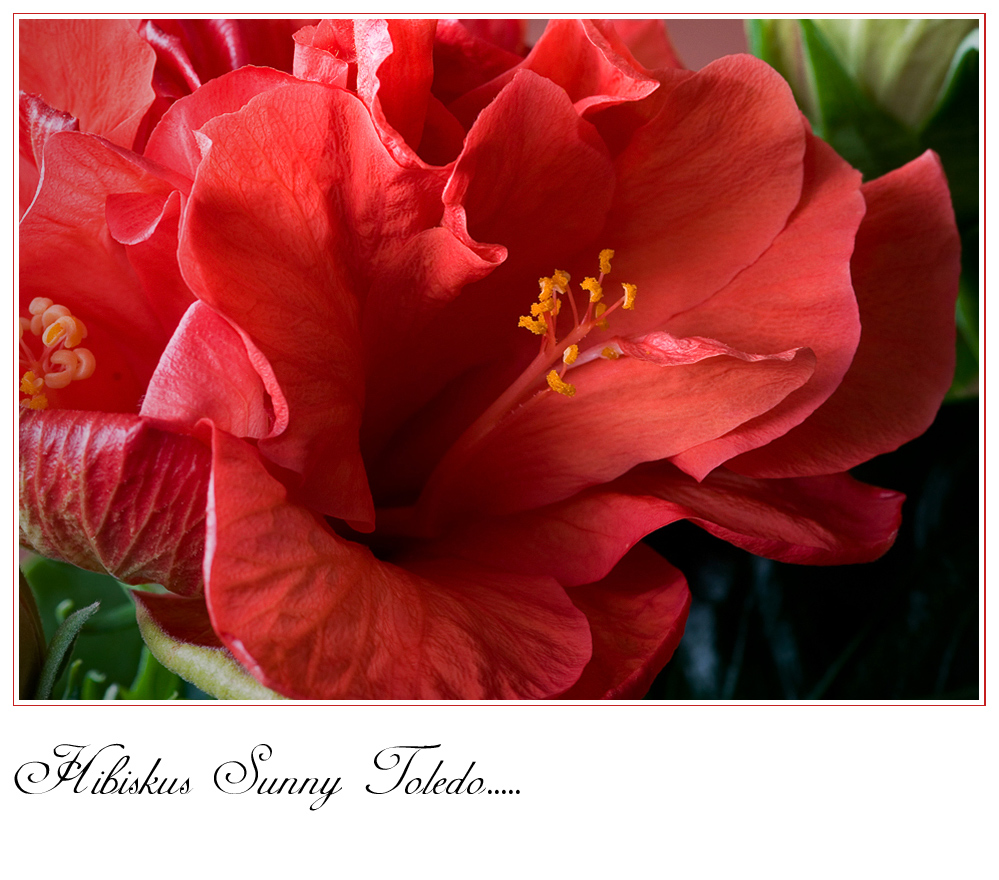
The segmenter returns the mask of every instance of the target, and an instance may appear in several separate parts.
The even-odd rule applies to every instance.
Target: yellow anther
[[[605,275],[610,273],[611,269],[611,261],[616,253],[611,249],[602,249],[599,254],[600,272]]]
[[[624,302],[621,308],[628,310],[633,310],[637,291],[637,288],[635,284],[625,283],[621,283],[624,290]]]
[[[554,280],[550,277],[544,277],[539,279],[540,291],[539,298],[539,302],[545,302],[552,299],[554,295]]]
[[[597,328],[604,330],[608,329],[609,325],[608,320],[601,318],[607,307],[604,303],[599,303],[595,306],[594,315],[597,320],[596,320],[595,324]]]
[[[47,408],[48,402],[46,395],[42,394],[37,394],[29,399],[21,401],[20,405],[21,407],[33,410],[43,410]]]
[[[568,365],[570,365],[578,358],[578,345],[574,344],[568,347],[563,353],[563,362]]]
[[[41,315],[54,304],[51,299],[43,297],[35,297],[29,305],[28,310],[31,315]]]
[[[613,348],[609,347],[604,347],[601,352],[601,357],[610,360],[616,360],[621,356],[619,352]]]
[[[44,385],[43,379],[37,377],[33,371],[29,370],[23,374],[20,386],[21,392],[27,395],[33,395],[38,393]]]
[[[536,317],[549,312],[553,311],[554,305],[554,300],[550,299],[531,305],[531,314]]]
[[[51,305],[41,314],[43,329],[46,329],[60,318],[70,316],[71,312],[67,307],[60,305]]]
[[[527,328],[536,335],[541,335],[547,332],[547,324],[543,317],[533,318],[529,316],[521,316],[519,320],[518,326]]]
[[[43,343],[48,346],[52,346],[62,339],[66,348],[72,348],[79,344],[87,334],[86,328],[82,321],[70,315],[60,317],[48,326],[42,336]]]
[[[553,275],[552,279],[555,289],[562,293],[566,292],[571,279],[571,276],[566,272],[562,270],[556,270]]]
[[[596,279],[591,277],[585,277],[580,286],[590,293],[590,303],[597,303],[602,299],[603,295],[602,287]]]
[[[557,371],[553,370],[547,375],[547,383],[552,390],[567,397],[572,397],[576,392],[575,386],[562,380],[558,375]]]

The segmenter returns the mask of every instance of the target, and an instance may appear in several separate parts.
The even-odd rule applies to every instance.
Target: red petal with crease
[[[199,142],[198,130],[213,117],[240,110],[253,96],[296,81],[287,74],[268,69],[245,68],[206,83],[193,94],[174,103],[164,115],[150,137],[144,155],[150,159],[175,170],[193,180],[202,156],[203,144]]]
[[[36,95],[31,95],[22,91],[19,95],[19,190],[20,212],[21,216],[26,211],[35,195],[38,183],[44,145],[50,135],[58,131],[71,131],[80,129],[78,120],[69,114],[52,108]]]
[[[637,131],[617,160],[617,186],[602,246],[616,249],[612,277],[636,284],[643,301],[634,313],[616,316],[614,330],[626,336],[664,327],[670,317],[707,299],[760,257],[785,226],[801,197],[805,138],[800,115],[787,84],[768,66],[745,55],[721,59],[693,75],[685,71],[663,71],[663,108],[653,120]]]
[[[645,465],[607,485],[587,490],[563,502],[525,513],[479,521],[473,526],[459,527],[434,548],[441,554],[462,554],[488,565],[502,565],[514,572],[545,573],[569,588],[601,580],[646,535],[677,520],[688,519],[737,546],[768,558],[801,564],[828,565],[868,562],[879,557],[892,545],[900,522],[901,494],[860,483],[846,474],[783,480],[755,480],[720,468],[700,483],[666,463]]]
[[[428,484],[427,515],[447,518],[470,512],[508,513],[552,503],[590,486],[616,478],[638,463],[666,458],[722,434],[776,405],[811,376],[815,360],[806,349],[756,360],[712,356],[694,363],[668,366],[628,357],[613,361],[597,360],[570,371],[566,378],[577,387],[572,399],[549,391],[539,393],[511,413],[465,454],[457,447]]]
[[[264,438],[271,430],[271,407],[262,381],[251,360],[241,336],[227,321],[201,302],[195,302],[188,310],[159,361],[144,398],[140,415],[193,429],[202,418],[210,418],[218,428],[238,437]]]
[[[730,467],[761,478],[830,473],[845,470],[906,443],[928,429],[952,380],[955,356],[954,308],[960,270],[960,246],[946,180],[937,156],[927,153],[903,167],[862,187],[868,210],[858,232],[851,268],[863,329],[855,358],[836,392],[802,424],[769,445],[734,459]]]
[[[860,194],[860,176],[821,141],[809,135],[805,162],[806,178],[801,201],[784,230],[760,258],[710,299],[668,322],[670,331],[683,335],[708,331],[743,349],[770,351],[808,345],[816,355],[816,369],[808,382],[763,416],[745,423],[721,438],[691,449],[672,459],[677,466],[699,479],[736,454],[762,446],[802,422],[837,389],[853,359],[862,332],[850,272],[850,261],[856,232],[864,212],[864,201]]]
[[[213,145],[201,163],[186,211],[180,254],[189,282],[200,298],[243,329],[271,365],[289,406],[289,426],[279,437],[263,442],[262,449],[271,460],[302,475],[302,499],[314,508],[362,526],[373,520],[373,507],[358,446],[364,390],[358,295],[374,268],[363,263],[394,243],[387,228],[379,229],[381,237],[367,237],[361,218],[384,218],[394,199],[419,196],[381,147],[364,107],[352,95],[317,84],[285,87],[257,96],[238,112],[215,118],[204,128]],[[415,219],[408,215],[399,222],[410,228]],[[238,189],[231,186],[233,178],[244,182]]]
[[[641,699],[648,691],[654,679],[670,659],[682,637],[691,599],[686,581],[680,572],[647,546],[638,544],[602,581],[572,589],[569,594],[576,606],[586,614],[593,640],[593,656],[577,683],[562,695],[562,699]]]
[[[101,135],[121,146],[131,148],[142,119],[155,97],[151,83],[156,54],[125,20],[49,19],[22,19],[19,23],[19,87],[23,91],[39,95],[50,107],[67,112],[77,118],[83,131]]]
[[[128,584],[159,583],[182,595],[201,592],[206,492],[209,467],[209,451],[195,439],[157,430],[137,416],[61,411],[22,414],[19,427],[20,507],[20,540],[39,553],[95,571],[106,571]]]
[[[415,151],[421,140],[433,76],[432,51],[436,22],[431,20],[360,20],[355,23],[355,45],[357,53],[357,92],[369,109],[387,145],[403,162],[410,157],[405,145]]]
[[[210,500],[206,596],[214,628],[237,657],[261,682],[293,698],[342,699],[541,699],[566,690],[578,677],[590,656],[591,645],[587,622],[555,581],[541,577],[518,577],[456,559],[419,557],[400,561],[406,568],[379,561],[363,546],[340,539],[309,511],[288,503],[284,488],[267,474],[252,447],[216,431]]]
[[[617,35],[605,33],[597,23],[590,21],[566,20],[552,20],[527,57],[518,65],[452,102],[448,108],[467,128],[520,71],[530,71],[549,80],[566,94],[580,114],[591,108],[601,108],[643,99],[658,88],[658,82],[641,70]]]

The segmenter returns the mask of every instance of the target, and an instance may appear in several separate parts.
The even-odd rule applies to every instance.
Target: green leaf
[[[78,608],[99,601],[100,609],[87,623],[79,635],[74,655],[83,661],[83,671],[93,669],[107,675],[108,683],[116,683],[122,687],[129,687],[136,676],[143,644],[134,620],[134,605],[125,589],[112,577],[82,570],[67,564],[35,556],[23,562],[23,571],[36,599],[46,636],[50,641],[59,624],[56,608],[68,599]],[[57,681],[52,693],[61,693],[62,685]]]
[[[812,21],[803,19],[800,24],[806,65],[811,71],[817,106],[812,120],[818,134],[826,140],[848,161],[860,170],[866,179],[877,177],[902,165],[919,155],[921,151],[915,133],[875,105],[861,90],[844,68],[825,38]]]
[[[49,646],[36,693],[35,699],[44,700],[50,698],[54,684],[60,677],[68,665],[76,640],[84,624],[99,609],[99,601],[73,613],[64,621],[56,632]]]

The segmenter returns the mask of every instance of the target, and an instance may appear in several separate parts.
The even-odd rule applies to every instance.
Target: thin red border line
[[[231,707],[312,706],[376,707],[381,706],[517,706],[530,705],[575,707],[637,705],[668,707],[679,706],[802,706],[840,707],[895,706],[985,707],[987,703],[987,521],[987,498],[983,497],[981,533],[982,551],[982,674],[980,702],[880,703],[818,703],[791,701],[772,703],[703,703],[695,701],[676,703],[653,701],[630,702],[612,701],[597,703],[561,703],[557,701],[540,701],[536,703],[471,703],[467,702],[445,703],[333,703],[290,701],[252,703],[222,702]],[[980,249],[982,264],[980,291],[987,289],[987,252],[982,246],[987,239],[987,77],[985,52],[987,12],[980,12],[981,46],[980,53],[982,92],[982,152],[980,159],[982,174],[982,194]],[[981,390],[982,470],[981,491],[987,497],[987,404],[986,338],[987,312],[986,298],[980,294],[982,315],[979,350]],[[99,705],[170,706],[176,708],[180,706],[215,705],[214,701],[160,701],[152,703],[123,703],[102,701]],[[11,694],[17,694],[16,669],[16,639],[11,640]],[[11,706],[43,708],[62,705],[12,699]],[[17,19],[35,14],[14,12],[12,16],[12,36],[16,46]],[[12,83],[17,81],[16,52],[12,52]],[[12,625],[16,627],[18,610],[12,596]],[[17,290],[17,273],[12,259],[13,289]],[[14,252],[16,258],[17,227],[15,223]],[[98,704],[78,703],[85,706]]]

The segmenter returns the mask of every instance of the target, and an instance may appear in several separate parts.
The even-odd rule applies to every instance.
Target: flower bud
[[[977,19],[816,19],[811,21],[844,70],[866,96],[897,120],[917,130],[928,121],[940,97],[953,61],[962,43],[978,26]],[[764,24],[765,38],[769,45],[769,61],[787,78],[807,115],[814,119],[818,101],[815,83],[816,71],[803,50],[801,25],[795,20],[772,20]]]

